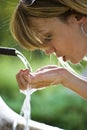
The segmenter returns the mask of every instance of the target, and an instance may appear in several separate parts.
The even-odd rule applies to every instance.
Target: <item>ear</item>
[[[76,19],[79,24],[83,24],[81,23],[87,24],[87,17],[83,16],[75,16]]]

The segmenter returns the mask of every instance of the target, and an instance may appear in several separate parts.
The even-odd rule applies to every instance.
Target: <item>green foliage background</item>
[[[55,86],[51,86],[42,90],[37,91],[31,95],[31,117],[32,119],[37,121],[46,123],[50,125],[56,126],[62,128],[66,130],[87,130],[87,101],[85,100],[75,93],[61,85],[57,85]],[[22,52],[31,64],[33,71],[37,70],[36,69],[49,64],[54,64],[58,65],[58,62],[55,56],[52,55],[51,57],[46,56],[41,52],[40,51],[30,52],[26,50],[24,50],[16,43],[12,37],[9,29],[9,25],[10,19],[15,8],[18,2],[18,0],[0,0],[0,46],[15,48]],[[4,56],[0,55],[0,95],[8,105],[11,108],[18,113],[20,113],[21,107],[23,103],[25,97],[20,91],[17,84],[15,76],[20,69],[24,69],[25,67],[18,57]],[[82,61],[81,65],[75,66],[71,65],[75,68],[77,72],[81,72],[83,69],[83,65],[86,69],[86,64]]]

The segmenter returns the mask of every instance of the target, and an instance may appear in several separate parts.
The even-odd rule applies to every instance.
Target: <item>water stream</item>
[[[24,100],[20,114],[21,115],[25,118],[25,123],[24,130],[30,130],[29,125],[29,121],[31,117],[31,104],[30,106],[31,94],[36,90],[34,89],[32,90],[30,86],[28,89],[24,91],[20,90],[20,93],[21,91],[24,95],[25,93],[25,100]],[[16,50],[16,52],[15,52],[17,56],[18,56],[25,66],[25,67],[31,71],[32,71],[32,69],[29,63],[26,58],[25,58],[23,54]],[[17,123],[16,122],[18,121],[14,122],[13,129],[14,130],[16,130]]]

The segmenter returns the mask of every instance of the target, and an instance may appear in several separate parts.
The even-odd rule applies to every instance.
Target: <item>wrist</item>
[[[62,83],[65,87],[70,88],[74,75],[66,69],[64,68],[62,68],[61,71],[62,80],[61,81],[61,85]]]
[[[58,69],[60,70],[58,73],[59,76],[60,74],[60,80],[61,78],[60,83],[63,84],[65,86],[67,82],[68,76],[69,74],[67,73],[69,73],[67,69],[63,68]]]

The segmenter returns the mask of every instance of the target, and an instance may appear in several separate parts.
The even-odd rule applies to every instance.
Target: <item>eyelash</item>
[[[44,39],[44,41],[50,42],[52,39],[52,35],[47,35]]]

